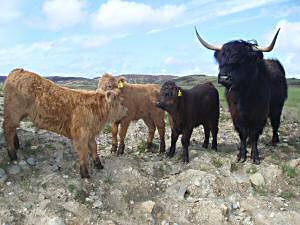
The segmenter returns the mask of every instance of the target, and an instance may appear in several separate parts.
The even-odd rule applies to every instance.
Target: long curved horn
[[[197,30],[196,26],[193,28],[195,28],[195,32],[200,43],[205,47],[211,50],[216,50],[214,51],[220,50],[222,49],[222,45],[212,45],[203,40],[198,33]]]
[[[262,52],[268,52],[272,51],[276,42],[276,40],[280,30],[280,28],[279,28],[276,33],[270,45],[266,47],[261,47],[257,46],[256,48],[258,48],[256,49]]]

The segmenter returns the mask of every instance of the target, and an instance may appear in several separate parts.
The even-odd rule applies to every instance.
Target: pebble
[[[63,219],[59,217],[53,217],[55,218],[51,218],[48,222],[47,225],[66,225]]]
[[[12,165],[8,170],[8,174],[11,175],[15,175],[21,172],[21,167],[18,165]]]
[[[3,184],[7,179],[7,175],[5,171],[5,169],[4,171],[1,167],[0,170],[0,184]]]
[[[27,165],[34,166],[36,165],[36,159],[32,157],[29,158],[25,161],[29,164]]]
[[[101,200],[96,200],[93,204],[93,208],[102,208],[103,206],[103,204]]]

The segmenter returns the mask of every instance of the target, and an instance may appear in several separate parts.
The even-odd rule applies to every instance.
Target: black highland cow
[[[171,138],[171,146],[167,156],[172,157],[175,153],[176,143],[180,134],[182,134],[181,142],[184,149],[183,160],[185,163],[189,162],[188,146],[189,146],[191,136],[194,128],[200,125],[203,125],[205,134],[205,139],[203,145],[204,148],[208,148],[210,132],[211,132],[213,137],[212,144],[212,149],[217,150],[217,138],[219,114],[219,97],[217,89],[210,82],[197,85],[189,90],[186,90],[179,87],[172,81],[166,81],[161,88],[159,99],[156,106],[170,113],[171,119],[171,127],[172,131]]]
[[[246,162],[246,155],[247,139],[251,146],[251,156],[254,164],[260,164],[259,153],[257,147],[257,142],[269,116],[273,130],[272,144],[279,142],[278,131],[282,109],[287,96],[287,86],[284,69],[278,60],[267,60],[263,58],[263,52],[270,52],[274,47],[280,28],[274,37],[270,46],[263,48],[259,47],[256,43],[248,42],[241,40],[229,42],[221,46],[216,46],[209,44],[202,39],[195,28],[196,34],[200,43],[209,49],[215,51],[214,56],[219,65],[218,82],[225,86],[226,90],[226,97],[234,126],[238,133],[241,141],[237,157],[237,161]]]

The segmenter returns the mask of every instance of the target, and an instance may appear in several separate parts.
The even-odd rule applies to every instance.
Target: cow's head
[[[117,88],[122,89],[125,85],[126,79],[123,77],[118,77],[118,78],[106,73],[99,79],[98,88],[96,89],[100,89],[104,91],[112,90],[119,89]]]
[[[127,109],[123,104],[123,98],[124,97],[120,96],[120,91],[116,90],[115,91],[109,90],[105,92],[105,97],[107,104],[109,104],[111,109],[109,111],[109,122],[114,122],[119,120],[127,115]]]
[[[280,29],[279,28],[270,45],[266,47],[262,47],[258,46],[256,42],[246,41],[241,40],[229,42],[223,45],[212,45],[204,41],[198,33],[196,27],[195,30],[196,34],[200,43],[205,47],[211,50],[215,50],[214,56],[219,65],[218,82],[228,88],[233,87],[241,87],[241,84],[246,84],[251,81],[256,79],[256,76],[258,76],[258,68],[262,64],[263,56],[263,52],[270,52],[274,47]]]
[[[183,90],[174,83],[176,82],[170,81],[166,81],[161,88],[160,93],[160,95],[156,105],[158,107],[169,112],[175,111],[177,107],[179,102],[180,98],[182,98],[183,92]]]

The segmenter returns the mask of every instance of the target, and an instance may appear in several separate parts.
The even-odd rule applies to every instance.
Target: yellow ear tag
[[[124,88],[124,82],[123,81],[119,81],[118,84],[118,88],[120,89]]]
[[[181,97],[182,95],[182,91],[180,90],[178,90],[178,96]]]

